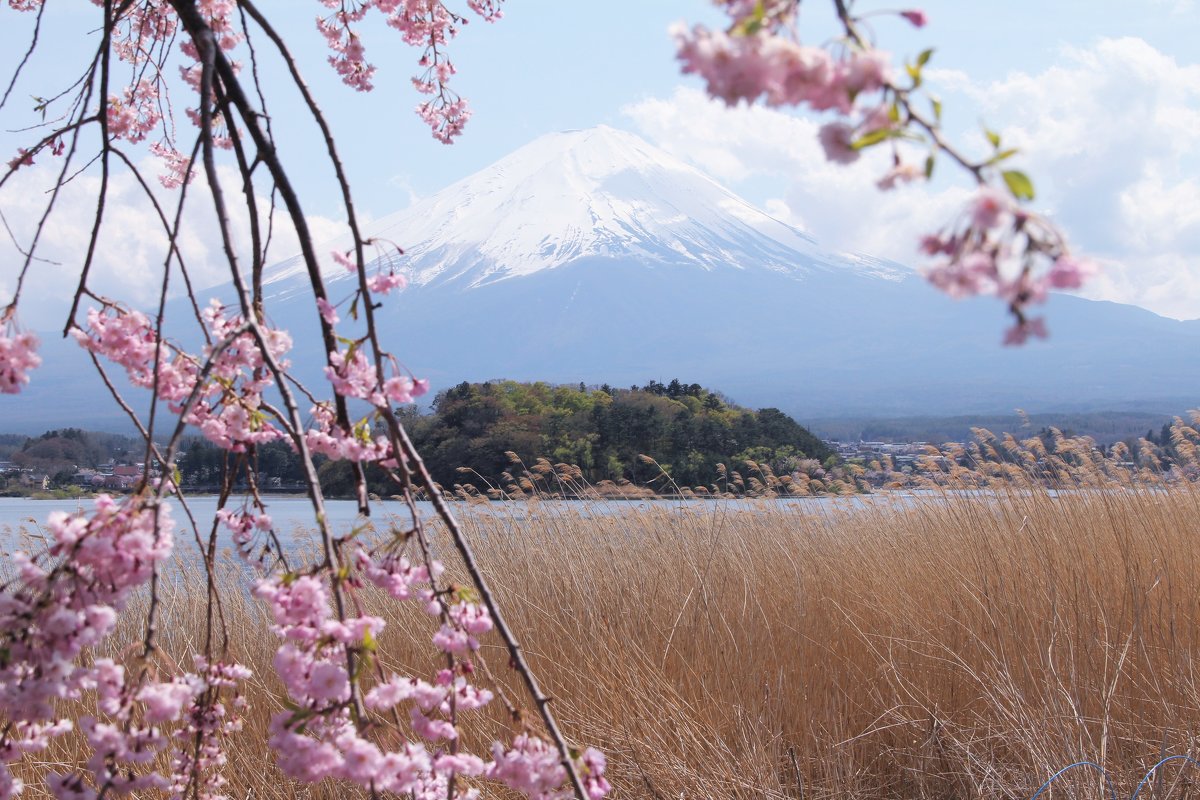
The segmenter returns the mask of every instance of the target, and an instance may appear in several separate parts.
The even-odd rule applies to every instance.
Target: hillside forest
[[[674,380],[624,388],[502,381],[463,383],[438,393],[428,411],[406,408],[403,421],[436,480],[444,486],[471,484],[482,491],[501,483],[516,464],[534,465],[539,459],[578,467],[577,478],[593,485],[605,481],[649,485],[667,492],[671,481],[681,486],[714,482],[721,464],[735,469],[749,459],[781,474],[829,460],[834,454],[807,429],[776,408],[753,410],[736,405],[716,391]],[[0,459],[21,470],[46,472],[54,484],[68,482],[81,470],[141,457],[126,437],[68,429],[31,437],[6,436],[0,444]],[[229,455],[197,436],[188,441],[176,464],[184,487],[216,489],[230,467]],[[263,489],[299,490],[302,474],[297,456],[286,441],[259,446],[254,469]],[[323,489],[335,496],[351,492],[352,475],[349,463],[318,460]],[[370,490],[385,496],[396,491],[371,474]]]

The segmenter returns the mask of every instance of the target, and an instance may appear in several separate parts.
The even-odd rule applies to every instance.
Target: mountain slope
[[[634,258],[645,264],[690,266],[706,270],[767,270],[798,277],[829,269],[854,270],[897,279],[902,271],[877,261],[839,256],[822,251],[810,237],[762,212],[694,168],[629,133],[604,127],[545,135],[485,169],[404,210],[370,224],[370,236],[403,248],[403,264],[413,285],[475,287],[555,268],[589,257]],[[265,282],[282,295],[294,291],[304,279],[302,265],[294,257],[272,269]],[[349,276],[335,267],[326,274],[335,283]],[[330,244],[333,249],[349,249],[349,241]]]
[[[418,376],[430,378],[435,388],[493,378],[621,385],[674,378],[715,387],[748,407],[776,406],[804,421],[826,416],[889,416],[1068,410],[1141,410],[1177,414],[1200,398],[1200,323],[1173,321],[1134,307],[1054,295],[1045,309],[1052,338],[1019,349],[999,346],[1007,318],[994,300],[950,301],[909,270],[869,257],[827,253],[803,233],[772,218],[688,166],[627,133],[602,128],[545,136],[480,172],[366,229],[369,235],[401,244],[406,255],[381,257],[411,275],[410,289],[386,299],[378,316],[384,343]],[[77,374],[91,371],[72,344],[46,344],[54,352],[22,401],[24,427],[0,426],[0,430],[24,430],[96,421],[98,382],[83,384]],[[271,322],[292,332],[298,342],[292,358],[297,374],[319,388],[323,361],[307,279],[293,258],[272,268],[267,287]],[[343,303],[355,292],[348,272],[330,264],[330,298]],[[360,336],[343,304],[339,333]],[[209,293],[230,301],[227,286]],[[321,250],[346,249],[345,242],[332,242]]]

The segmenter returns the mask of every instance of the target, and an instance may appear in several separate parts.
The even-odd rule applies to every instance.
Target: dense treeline
[[[700,386],[673,381],[626,388],[571,386],[506,381],[463,383],[439,393],[429,414],[408,408],[403,419],[436,481],[447,487],[470,482],[480,489],[503,483],[504,472],[516,472],[512,454],[528,466],[540,459],[577,466],[584,482],[623,481],[669,490],[664,473],[679,486],[710,484],[717,480],[720,464],[739,470],[748,459],[781,476],[833,456],[816,436],[777,409],[751,410],[737,406],[719,394]],[[176,463],[183,486],[211,489],[221,485],[231,469],[238,485],[245,485],[247,466],[262,490],[300,490],[303,477],[298,458],[286,441],[261,445],[252,456],[226,453],[199,437],[186,440]],[[94,436],[73,430],[51,432],[23,443],[22,460],[45,456],[79,465],[94,465],[110,448],[98,446]],[[350,494],[354,483],[350,464],[316,459],[323,488],[333,495]],[[382,483],[382,476],[368,475],[371,490],[387,496],[397,489]]]
[[[184,439],[176,464],[182,484],[186,487],[214,488],[223,485],[229,472],[235,476],[235,487],[245,487],[248,483],[245,476],[248,468],[255,476],[258,487],[262,490],[286,489],[295,490],[302,488],[304,477],[301,461],[288,441],[274,441],[259,445],[252,454],[231,454],[199,436]],[[320,466],[328,459],[319,455],[314,458],[314,463]]]
[[[503,483],[502,473],[515,471],[511,454],[530,466],[540,459],[579,466],[582,479],[590,483],[627,480],[640,486],[659,479],[658,488],[664,488],[663,472],[680,485],[707,484],[717,480],[719,463],[738,469],[748,459],[783,475],[795,470],[803,459],[824,461],[833,454],[812,434],[778,409],[749,410],[735,405],[713,391],[675,381],[625,389],[500,381],[460,384],[438,394],[428,415],[409,408],[403,419],[435,479],[444,486],[473,482],[479,489]],[[224,453],[201,440],[190,441],[178,463],[184,485],[220,484],[232,462]],[[259,448],[253,469],[262,489],[294,487],[302,477],[296,455],[282,442]],[[354,486],[350,464],[317,460],[322,485],[331,495],[349,494]],[[368,473],[371,491],[387,495],[397,490]]]
[[[437,395],[431,414],[408,419],[416,444],[437,481],[446,486],[483,480],[498,484],[503,473],[513,468],[510,452],[530,466],[539,458],[578,466],[587,482],[628,480],[641,486],[667,473],[679,485],[708,484],[716,479],[718,463],[739,467],[747,459],[769,466],[779,475],[793,471],[802,459],[824,460],[833,455],[820,440],[777,408],[754,411],[734,405],[720,395],[701,386],[673,380],[666,384],[656,382],[621,390],[605,385],[597,388],[503,381],[460,384]],[[465,466],[474,469],[476,477],[458,471]],[[643,461],[642,454],[657,463]]]
[[[539,484],[535,491],[577,491],[562,485],[555,464],[573,465],[565,474],[571,483],[633,485],[664,491],[697,486],[696,492],[753,492],[755,479],[770,489],[778,476],[785,493],[819,493],[863,486],[905,485],[916,478],[886,458],[849,460],[834,467],[832,453],[810,432],[777,409],[748,410],[703,387],[674,381],[624,389],[499,381],[461,384],[438,394],[428,414],[410,407],[400,414],[436,480],[447,488],[469,483],[482,493],[499,486],[508,492],[527,478]],[[1071,439],[1070,434],[1046,426],[1031,437],[998,437],[976,428],[967,449],[930,462],[976,468],[982,462],[1018,466],[1030,461],[1027,442],[1039,441],[1041,453],[1054,453],[1069,466],[1080,466],[1093,450],[1119,465],[1200,479],[1196,458],[1200,414],[1186,422],[1181,419],[1111,445]],[[33,437],[0,434],[0,461],[11,461],[7,472],[0,472],[0,491],[25,491],[45,474],[52,489],[91,484],[89,468],[138,462],[144,451],[129,437],[68,427]],[[261,444],[253,453],[226,453],[200,437],[186,438],[177,458],[178,475],[185,489],[215,492],[232,473],[236,487],[247,487],[251,474],[260,491],[304,492],[301,462],[288,441]],[[354,492],[353,465],[319,456],[314,460],[323,489],[334,497]],[[369,490],[389,496],[398,489],[368,470]]]
[[[47,431],[35,438],[9,434],[0,435],[0,461],[10,461],[16,468],[37,470],[52,473],[57,471],[96,467],[110,460],[141,459],[145,446],[130,436],[85,430],[77,428],[65,428]]]

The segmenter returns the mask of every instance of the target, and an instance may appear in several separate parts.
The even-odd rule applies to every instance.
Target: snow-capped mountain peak
[[[368,225],[368,235],[403,248],[401,264],[415,285],[455,284],[465,289],[564,266],[585,257],[635,259],[648,265],[690,266],[703,269],[763,269],[802,276],[813,269],[847,269],[895,278],[898,271],[876,261],[835,256],[821,251],[809,236],[761,211],[693,167],[625,131],[601,126],[544,135],[486,168],[405,209]],[[278,264],[267,278],[272,284],[302,271],[297,258]],[[346,273],[331,269],[331,280]],[[337,241],[322,249],[339,249]]]

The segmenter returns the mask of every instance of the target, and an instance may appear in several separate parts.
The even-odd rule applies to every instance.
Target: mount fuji
[[[492,378],[622,384],[677,377],[717,387],[749,406],[774,405],[805,418],[844,414],[887,415],[1136,408],[1174,412],[1194,404],[1200,393],[1200,323],[1173,321],[1135,307],[1055,295],[1045,307],[1052,338],[1015,349],[999,345],[1007,321],[998,303],[986,300],[951,301],[906,267],[868,256],[827,252],[807,234],[761,211],[699,171],[628,132],[600,127],[545,135],[483,170],[371,226],[371,236],[399,244],[406,253],[396,261],[410,275],[411,287],[385,306],[384,330],[410,368],[439,385]],[[302,266],[294,258],[273,268],[266,286],[286,307],[301,306],[312,316]],[[327,271],[331,297],[349,296],[352,276],[337,268]]]
[[[473,289],[569,266],[585,259],[633,260],[646,267],[693,267],[710,273],[728,270],[766,272],[800,279],[815,272],[843,271],[899,280],[906,271],[872,259],[832,255],[820,249],[810,236],[767,215],[696,169],[629,133],[603,126],[592,129],[549,134],[525,146],[487,168],[402,211],[371,224],[371,237],[400,245],[404,251],[403,267],[417,287]],[[303,264],[297,256],[273,267],[264,282],[285,294],[308,286]],[[327,281],[352,280],[352,276],[337,268],[326,273]]]
[[[828,253],[807,234],[768,215],[694,168],[627,132],[601,127],[543,136],[472,176],[367,227],[365,234],[386,245],[370,268],[394,267],[409,276],[409,288],[386,299],[377,317],[386,346],[437,390],[465,380],[508,379],[619,385],[674,378],[718,388],[746,406],[774,406],[799,417],[939,415],[1026,411],[1142,410],[1173,414],[1194,405],[1200,394],[1200,321],[1178,322],[1135,307],[1054,294],[1044,309],[1052,337],[1015,349],[999,345],[1007,319],[995,300],[951,301],[902,265],[863,255]],[[264,280],[271,322],[292,331],[298,343],[292,360],[303,378],[320,381],[322,363],[308,281],[298,256],[272,266]],[[50,372],[30,387],[28,426],[84,422],[78,415],[61,420],[74,378]],[[352,276],[331,262],[325,271],[330,298],[341,303],[354,294]],[[349,240],[328,242],[317,251],[349,250]],[[343,304],[343,334],[356,336]],[[228,286],[210,292],[229,301]]]

